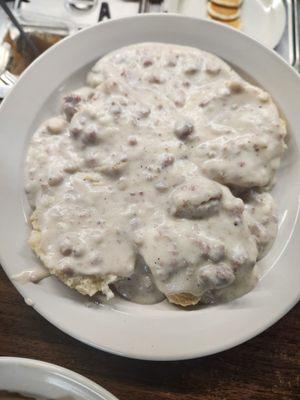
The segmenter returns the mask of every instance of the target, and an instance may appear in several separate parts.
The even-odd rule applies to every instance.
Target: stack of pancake
[[[213,19],[230,25],[236,28],[241,28],[240,9],[244,0],[212,0],[207,2],[207,7],[208,15]]]

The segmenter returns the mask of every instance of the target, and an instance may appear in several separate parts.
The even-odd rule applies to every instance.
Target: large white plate
[[[88,66],[105,53],[122,46],[144,41],[159,41],[194,46],[214,53],[231,63],[271,93],[287,119],[291,138],[288,151],[279,174],[274,194],[279,206],[280,228],[277,240],[272,250],[260,265],[263,277],[255,290],[241,298],[226,304],[190,311],[179,309],[165,302],[151,306],[136,305],[117,298],[109,305],[87,307],[87,300],[70,290],[53,277],[38,285],[13,282],[23,296],[32,300],[36,310],[57,327],[83,342],[110,352],[135,358],[161,360],[187,359],[215,353],[240,344],[261,332],[282,317],[297,301],[300,295],[300,270],[298,261],[300,232],[298,212],[299,184],[300,180],[299,143],[300,112],[299,107],[300,80],[297,74],[277,55],[243,34],[213,22],[178,16],[169,16],[160,14],[134,17],[102,23],[67,39],[51,49],[40,58],[26,71],[4,102],[0,110],[0,190],[1,196],[0,219],[0,253],[3,266],[10,279],[16,274],[38,263],[27,246],[28,230],[24,216],[23,185],[23,166],[26,149],[30,137],[40,121],[58,111],[61,93],[82,83]]]
[[[242,23],[241,30],[261,43],[270,48],[275,48],[282,36],[286,25],[286,11],[282,0],[245,0],[241,9],[241,21]],[[171,12],[178,12],[184,15],[202,18],[209,18],[207,14],[207,0],[165,0],[166,8]]]
[[[0,390],[19,393],[40,398],[62,399],[85,400],[117,400],[115,397],[100,386],[76,373],[56,365],[30,359],[10,357],[0,357]]]

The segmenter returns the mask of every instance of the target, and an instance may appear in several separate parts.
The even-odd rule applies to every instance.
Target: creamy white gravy
[[[41,269],[37,268],[33,270],[27,270],[23,271],[20,273],[13,276],[12,279],[17,282],[22,283],[38,283],[44,279],[50,276],[50,272],[45,269]]]
[[[53,272],[63,272],[71,276],[97,276],[117,279],[115,287],[125,298],[142,303],[152,303],[172,294],[187,293],[207,301],[238,295],[250,289],[253,281],[252,271],[255,264],[268,250],[276,235],[277,224],[275,207],[271,195],[263,192],[271,185],[285,147],[285,127],[273,102],[266,92],[247,83],[226,64],[215,56],[196,49],[156,43],[138,45],[118,50],[100,59],[88,75],[87,86],[66,96],[63,100],[62,114],[45,121],[33,135],[28,152],[26,167],[26,190],[41,236],[40,246],[44,264]],[[234,196],[230,189],[246,193],[243,200]]]
[[[136,262],[135,269],[133,274],[127,278],[122,279],[118,281],[114,284],[115,288],[120,295],[126,299],[137,303],[144,304],[154,304],[162,301],[165,297],[161,291],[156,287],[155,281],[151,272],[144,260],[140,257]]]

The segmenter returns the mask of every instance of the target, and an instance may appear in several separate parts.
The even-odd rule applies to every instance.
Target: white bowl
[[[279,205],[280,227],[276,242],[271,251],[260,265],[263,277],[255,289],[241,298],[228,303],[191,311],[179,309],[165,302],[149,306],[137,305],[118,298],[107,305],[86,307],[87,300],[67,288],[55,278],[46,279],[38,285],[13,282],[24,298],[30,298],[35,309],[57,327],[79,340],[106,351],[139,359],[169,360],[193,358],[218,352],[240,344],[258,334],[278,320],[298,301],[300,294],[300,269],[298,263],[299,234],[298,207],[300,172],[298,151],[300,120],[299,104],[300,82],[298,75],[274,52],[267,49],[252,39],[230,28],[212,22],[179,16],[163,15],[146,15],[101,23],[59,43],[34,62],[21,78],[4,102],[0,110],[0,186],[1,198],[0,253],[2,264],[10,279],[16,274],[38,263],[27,245],[28,230],[24,216],[23,199],[23,164],[29,139],[40,121],[59,110],[59,97],[64,92],[83,83],[86,71],[95,60],[110,51],[136,42],[157,41],[193,46],[209,51],[223,58],[270,92],[286,117],[291,137],[290,145],[278,177],[274,195]]]
[[[100,386],[76,373],[58,366],[40,361],[23,358],[5,357],[0,357],[0,390],[8,391],[18,393],[50,399],[58,399],[66,398],[74,400],[117,400],[115,397]]]

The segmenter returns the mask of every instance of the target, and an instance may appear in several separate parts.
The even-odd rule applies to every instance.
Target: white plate
[[[264,277],[252,292],[230,303],[191,311],[179,309],[165,302],[151,306],[138,305],[117,298],[109,305],[86,307],[87,300],[69,289],[53,277],[37,285],[13,282],[24,298],[31,298],[36,310],[57,327],[74,337],[97,348],[121,355],[142,359],[165,360],[186,359],[215,353],[237,345],[258,334],[282,317],[297,301],[300,295],[300,270],[298,260],[300,233],[298,218],[298,205],[300,174],[300,165],[298,148],[300,120],[299,104],[300,82],[299,76],[277,55],[243,34],[213,22],[185,17],[159,14],[139,16],[102,23],[64,40],[44,54],[29,67],[5,100],[0,110],[0,190],[1,196],[0,219],[0,254],[2,263],[9,278],[38,263],[27,246],[28,230],[24,217],[23,198],[23,164],[28,142],[38,123],[58,110],[61,93],[72,87],[79,87],[83,82],[88,66],[105,53],[122,46],[145,41],[159,41],[194,46],[217,54],[251,77],[272,94],[286,117],[292,138],[273,193],[279,205],[280,229],[275,245],[260,267]]]
[[[270,48],[275,48],[282,36],[285,28],[286,20],[286,11],[282,0],[245,0],[241,10],[242,31],[253,38]],[[165,8],[170,12],[178,12],[184,15],[189,16],[203,18],[209,18],[207,14],[207,0],[165,0]]]
[[[5,357],[0,357],[0,391],[2,390],[24,394],[45,398],[54,399],[63,399],[69,398],[73,400],[117,400],[115,397],[100,386],[76,373],[58,366],[40,361],[23,358]]]

